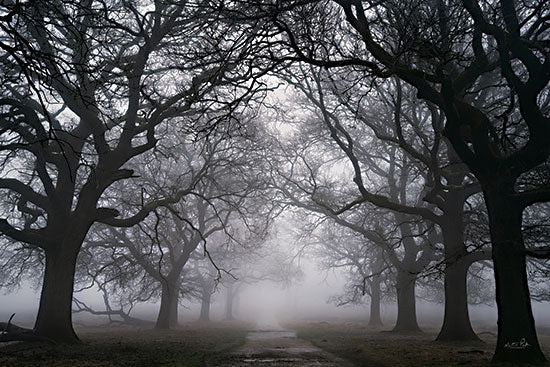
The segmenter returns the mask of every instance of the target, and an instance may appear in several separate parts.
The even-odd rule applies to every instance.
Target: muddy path
[[[294,331],[280,329],[282,330],[253,330],[248,333],[245,344],[243,346],[229,354],[221,356],[208,360],[206,365],[210,367],[219,366],[223,367],[280,366],[301,366],[308,367],[312,366],[331,367],[343,367],[354,366],[349,362],[344,360],[313,345],[309,342],[305,340],[297,338]]]

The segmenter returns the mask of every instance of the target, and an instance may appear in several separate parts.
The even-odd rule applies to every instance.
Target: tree
[[[550,200],[548,185],[526,186],[521,184],[522,178],[534,171],[545,170],[550,153],[547,137],[550,129],[548,114],[549,66],[546,18],[549,10],[548,2],[538,1],[526,3],[509,0],[493,1],[396,1],[383,2],[352,0],[339,0],[332,2],[296,3],[294,9],[290,4],[284,9],[272,8],[269,18],[284,39],[274,45],[283,59],[299,60],[328,68],[347,67],[382,78],[395,76],[415,87],[419,97],[441,108],[447,117],[443,131],[460,158],[477,178],[482,188],[489,215],[498,311],[498,341],[493,360],[517,363],[542,363],[546,361],[538,343],[531,307],[525,264],[526,252],[520,226],[523,210],[531,204]]]
[[[284,288],[289,286],[294,282],[300,281],[303,274],[291,247],[283,240],[284,235],[278,232],[284,227],[284,232],[288,234],[288,224],[283,217],[276,216],[261,237],[255,236],[249,237],[231,246],[220,246],[212,255],[216,264],[225,269],[231,269],[230,275],[221,279],[221,285],[225,287],[224,320],[235,320],[235,305],[241,291],[252,284],[263,282],[271,282],[279,285]],[[275,202],[275,207],[279,204]]]
[[[208,137],[202,141],[179,142],[177,146],[170,148],[169,156],[156,158],[144,163],[139,171],[141,179],[131,182],[137,186],[123,185],[118,192],[112,189],[111,197],[125,197],[125,212],[132,212],[140,208],[145,192],[148,199],[165,196],[170,192],[176,192],[191,184],[182,200],[178,203],[155,209],[154,216],[147,217],[139,225],[125,229],[116,229],[112,227],[98,227],[95,235],[99,238],[87,242],[86,247],[97,247],[98,252],[107,251],[111,256],[102,256],[91,249],[91,259],[106,259],[107,261],[94,264],[97,273],[115,272],[107,278],[124,283],[130,278],[140,278],[151,287],[141,290],[141,299],[145,301],[147,295],[160,297],[160,308],[156,328],[168,328],[177,326],[179,297],[196,288],[187,283],[190,279],[189,260],[199,252],[210,261],[215,261],[207,243],[211,238],[220,239],[213,235],[220,232],[234,241],[256,230],[258,235],[266,231],[258,223],[262,221],[269,223],[268,219],[260,216],[256,219],[252,217],[264,206],[260,198],[262,185],[249,171],[250,162],[244,153],[254,149],[249,137],[232,137],[212,131]],[[187,278],[182,278],[187,268]],[[134,195],[124,194],[132,191]],[[213,263],[218,272],[217,264]]]
[[[200,286],[200,299],[201,305],[199,317],[199,321],[207,322],[210,321],[210,310],[212,299],[212,295],[216,290],[217,283],[216,280],[218,276],[217,270],[212,265],[210,261],[195,261],[194,273]]]
[[[363,303],[366,294],[370,299],[369,326],[376,327],[382,326],[381,315],[381,305],[383,297],[388,297],[390,290],[382,286],[391,278],[392,272],[391,266],[385,256],[383,245],[372,244],[361,235],[341,226],[336,227],[331,223],[324,222],[320,225],[315,224],[315,229],[321,232],[317,235],[310,233],[306,234],[309,240],[314,240],[312,252],[316,258],[320,270],[328,271],[342,268],[346,279],[346,284],[342,293],[333,295],[328,299],[338,306]]]
[[[467,245],[464,238],[463,231],[468,219],[464,212],[465,201],[480,188],[440,133],[444,117],[436,107],[418,100],[410,87],[394,80],[379,83],[353,70],[342,78],[316,68],[296,67],[295,73],[279,73],[291,85],[296,87],[307,99],[296,102],[301,106],[309,105],[313,118],[319,121],[316,125],[330,139],[326,144],[332,144],[340,149],[354,171],[353,181],[360,191],[346,193],[347,199],[336,200],[323,198],[324,192],[320,189],[312,191],[312,196],[317,203],[324,204],[332,214],[340,214],[364,202],[370,202],[382,207],[422,218],[438,225],[443,236],[446,289],[445,315],[443,326],[436,340],[478,340],[471,327],[468,313],[466,279],[469,266],[474,262],[491,256],[487,251],[480,251],[482,244]],[[383,180],[397,155],[381,148],[372,149],[374,144],[389,147],[408,157],[411,176],[423,172],[423,177],[407,190],[414,200],[407,202],[396,200],[397,194],[382,196],[380,189],[365,181]],[[304,135],[309,133],[312,140],[321,139],[312,135],[313,125],[305,129]],[[389,179],[389,188],[394,186]]]
[[[71,305],[76,259],[89,228],[97,221],[126,227],[136,224],[156,207],[179,201],[184,191],[154,203],[147,203],[130,218],[117,219],[116,203],[103,200],[104,191],[115,182],[133,178],[132,159],[156,147],[159,128],[162,124],[180,125],[180,132],[205,131],[222,122],[233,123],[232,116],[260,86],[253,81],[244,82],[253,76],[246,70],[234,67],[252,46],[249,42],[253,29],[232,24],[211,21],[215,14],[202,12],[201,8],[166,2],[141,3],[136,1],[92,2],[36,1],[28,4],[2,2],[9,13],[1,20],[10,26],[2,28],[2,66],[12,68],[16,73],[3,68],[2,73],[11,77],[2,86],[0,108],[2,166],[0,172],[0,188],[3,193],[4,214],[0,221],[0,232],[15,241],[23,242],[45,253],[45,270],[39,310],[34,330],[37,335],[58,341],[74,342],[78,339],[72,328]],[[208,125],[199,126],[194,117],[207,110]],[[19,55],[40,56],[40,63],[20,62]],[[31,73],[23,67],[31,65]],[[245,44],[246,50],[236,51]]]
[[[369,241],[382,249],[397,273],[396,283],[398,303],[398,318],[394,331],[418,331],[415,303],[415,283],[418,275],[434,258],[434,250],[438,241],[435,230],[418,219],[377,209],[366,202],[356,203],[340,213],[336,213],[332,208],[340,206],[353,192],[348,174],[341,165],[346,159],[338,149],[326,143],[327,138],[314,121],[297,134],[294,139],[280,143],[278,158],[273,160],[272,186],[281,192],[281,202],[310,212],[322,218],[327,218],[362,235]],[[407,189],[418,186],[419,175],[409,173],[410,168],[407,158],[403,156],[396,157],[395,151],[389,152],[390,148],[381,147],[381,151],[374,153],[376,163],[371,162],[371,177],[369,190],[378,192],[377,198],[394,207],[407,208],[406,204],[413,202],[409,211],[415,210],[414,201],[409,196]],[[338,176],[333,175],[334,170],[340,172]]]

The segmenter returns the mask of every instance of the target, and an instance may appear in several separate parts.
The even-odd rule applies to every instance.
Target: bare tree
[[[346,67],[382,78],[395,76],[415,87],[419,97],[441,108],[447,118],[442,132],[449,140],[460,158],[477,178],[482,188],[489,215],[499,320],[499,331],[494,360],[518,363],[541,363],[546,361],[538,342],[532,313],[526,273],[526,251],[521,231],[522,213],[527,206],[550,200],[550,191],[546,182],[539,185],[521,185],[522,178],[534,171],[547,170],[550,149],[547,140],[550,124],[548,117],[549,88],[547,26],[549,6],[546,1],[518,2],[510,0],[494,1],[384,1],[338,0],[333,2],[297,2],[281,7],[257,7],[252,11],[267,14],[283,40],[273,44],[273,56],[288,60],[300,60],[328,68]]]
[[[433,228],[417,218],[376,208],[364,202],[347,209],[341,213],[336,213],[330,208],[336,206],[353,192],[345,172],[336,177],[326,172],[341,171],[342,167],[337,166],[346,159],[333,146],[323,144],[323,138],[311,135],[311,130],[306,130],[304,136],[296,136],[295,140],[281,143],[278,159],[273,162],[273,184],[281,193],[281,202],[310,212],[333,221],[337,224],[351,229],[382,249],[397,273],[396,284],[398,303],[398,317],[394,331],[418,331],[415,304],[415,283],[419,273],[434,260],[434,251],[439,241]],[[408,162],[405,156],[396,157],[394,150],[390,159],[386,146],[386,151],[377,155],[385,169],[371,170],[371,178],[377,175],[376,179],[371,179],[372,191],[385,192],[387,196],[377,195],[395,206],[405,207],[412,202],[411,206],[414,210],[414,203],[409,196],[411,187],[417,186],[419,176],[410,173]]]
[[[167,328],[177,326],[179,297],[198,287],[186,283],[189,279],[189,269],[185,280],[183,276],[189,260],[198,252],[209,261],[215,261],[207,244],[217,231],[235,241],[249,232],[259,230],[255,223],[262,221],[269,223],[267,219],[260,216],[256,219],[252,218],[261,208],[258,198],[262,185],[249,171],[250,162],[241,151],[253,149],[248,138],[229,138],[224,134],[216,135],[212,132],[202,144],[196,141],[187,145],[182,142],[170,152],[177,159],[172,163],[164,157],[143,165],[150,172],[134,182],[142,186],[133,188],[124,185],[121,190],[135,192],[133,196],[126,194],[126,206],[130,212],[143,201],[144,192],[149,198],[163,196],[167,192],[180,190],[192,181],[193,186],[181,202],[155,210],[154,214],[144,219],[139,225],[125,229],[116,229],[112,227],[97,227],[98,231],[86,244],[90,254],[89,260],[105,258],[107,262],[94,263],[96,278],[98,273],[115,272],[107,278],[117,281],[127,282],[128,278],[152,278],[152,282],[147,282],[153,289],[141,289],[143,300],[146,294],[159,296],[161,301],[156,328]],[[122,248],[116,255],[96,256],[94,249],[95,245],[99,251],[113,252],[115,247]],[[123,197],[123,191],[114,192],[113,197]],[[222,269],[213,263],[220,278]],[[177,189],[173,189],[170,185],[176,185]]]
[[[326,144],[335,146],[342,151],[355,176],[350,178],[360,190],[357,194],[350,190],[342,195],[351,199],[327,199],[325,192],[321,187],[311,192],[313,200],[324,206],[334,215],[339,215],[364,202],[371,202],[381,207],[422,218],[440,226],[443,237],[446,287],[446,303],[444,322],[437,340],[477,340],[469,321],[466,283],[468,268],[473,262],[490,257],[490,252],[480,250],[483,245],[473,243],[468,247],[462,234],[468,218],[464,213],[464,205],[469,196],[481,189],[441,135],[441,126],[445,118],[436,107],[418,100],[411,89],[397,80],[378,84],[371,78],[365,79],[361,73],[350,72],[343,78],[309,67],[297,67],[295,73],[282,74],[285,80],[304,94],[307,99],[297,101],[301,107],[307,106],[318,123],[302,128],[305,140],[309,134],[312,141],[320,141],[319,132],[323,131],[328,140]],[[414,200],[406,202],[395,200],[397,193],[383,195],[381,189],[368,182],[388,175],[394,160],[401,154],[407,157],[412,177],[423,172],[422,178],[406,190]],[[309,164],[315,159],[322,159],[328,163],[332,158],[318,157],[312,155]],[[374,144],[392,148],[374,148]],[[389,188],[396,186],[389,181]],[[363,197],[355,200],[358,194]],[[397,148],[399,155],[393,153]]]
[[[307,238],[306,242],[313,242],[307,246],[313,246],[312,252],[316,258],[320,269],[328,272],[337,269],[343,270],[346,282],[343,292],[331,296],[329,300],[339,306],[350,304],[363,304],[366,295],[368,295],[370,305],[369,326],[376,327],[382,326],[381,315],[381,304],[384,298],[388,298],[391,291],[387,286],[393,274],[391,265],[386,257],[383,249],[384,245],[377,245],[372,243],[360,234],[341,226],[335,226],[329,222],[324,222],[320,225],[315,225],[314,231],[310,231],[303,237]]]
[[[39,310],[34,330],[37,335],[60,341],[74,342],[78,339],[72,328],[71,305],[76,259],[90,226],[97,221],[120,226],[130,226],[137,223],[156,207],[177,201],[184,195],[181,191],[155,202],[144,202],[143,207],[129,218],[118,219],[114,203],[103,199],[104,191],[115,182],[133,178],[132,159],[154,148],[157,143],[159,127],[164,124],[179,125],[181,133],[205,131],[222,122],[234,123],[233,115],[260,86],[254,82],[243,82],[252,76],[248,70],[236,69],[236,61],[243,58],[251,48],[250,39],[254,30],[234,24],[212,22],[213,13],[202,13],[203,7],[167,2],[151,2],[147,4],[135,1],[93,2],[36,1],[27,4],[2,2],[9,12],[2,20],[2,66],[12,66],[16,73],[4,69],[9,81],[2,85],[0,104],[1,145],[2,159],[0,187],[4,195],[0,232],[14,240],[26,243],[45,252],[45,270]],[[19,63],[19,55],[40,56],[40,63]],[[199,126],[194,116],[202,115],[207,110],[208,124]]]

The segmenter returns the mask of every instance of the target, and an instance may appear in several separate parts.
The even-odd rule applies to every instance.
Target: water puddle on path
[[[248,333],[246,341],[244,345],[230,354],[208,361],[207,366],[236,367],[248,367],[257,366],[261,367],[282,366],[299,366],[310,367],[314,366],[329,367],[341,367],[352,366],[349,362],[322,350],[316,347],[307,341],[296,337],[296,333],[292,331],[280,329],[274,330],[267,330],[262,328],[261,330],[253,330]]]

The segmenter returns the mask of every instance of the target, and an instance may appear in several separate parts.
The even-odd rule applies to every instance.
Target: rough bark
[[[515,205],[512,197],[508,197],[495,190],[494,192],[484,191],[489,215],[491,235],[493,247],[492,254],[496,287],[496,297],[498,312],[498,333],[496,349],[493,358],[493,362],[505,362],[519,364],[546,364],[546,359],[540,348],[536,332],[527,279],[525,251],[521,230],[522,214],[522,209]]]
[[[469,316],[467,296],[467,271],[470,264],[465,261],[460,260],[446,265],[445,272],[445,307],[443,325],[436,339],[438,341],[476,341],[480,340],[472,329]]]
[[[179,295],[178,288],[174,281],[167,280],[163,282],[162,286],[161,303],[156,323],[155,328],[162,329],[167,329],[172,328],[178,326],[178,307]]]
[[[396,324],[392,331],[401,332],[416,332],[421,331],[417,323],[416,312],[415,291],[416,275],[402,269],[398,269],[396,280],[397,302],[397,310],[398,312]]]

